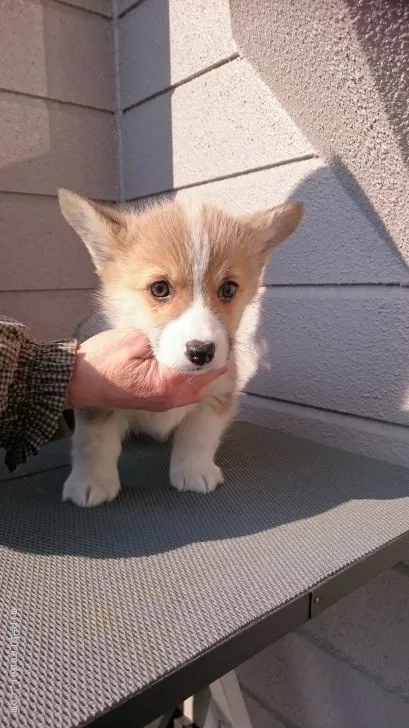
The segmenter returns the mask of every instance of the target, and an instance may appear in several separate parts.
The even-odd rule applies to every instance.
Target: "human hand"
[[[199,402],[203,399],[211,383],[227,371],[227,367],[202,373],[183,373],[161,366],[155,359],[147,337],[137,330],[111,330],[103,332],[85,341],[78,347],[74,369],[67,397],[67,407],[98,407],[111,409],[118,408],[140,409],[159,412]]]

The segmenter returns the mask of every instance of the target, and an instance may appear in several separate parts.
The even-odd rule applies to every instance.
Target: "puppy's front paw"
[[[65,482],[62,497],[63,501],[71,501],[79,506],[88,507],[99,505],[105,502],[112,501],[118,495],[120,488],[120,483],[118,473],[111,474],[110,477],[97,475],[90,476],[79,472],[73,471]]]
[[[199,457],[188,456],[190,457],[182,460],[178,459],[174,459],[171,463],[170,472],[170,480],[173,487],[180,491],[191,491],[203,493],[210,493],[219,485],[223,483],[224,479],[221,469],[211,460],[203,460]]]

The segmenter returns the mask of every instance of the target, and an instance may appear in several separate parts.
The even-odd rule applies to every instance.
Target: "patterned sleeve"
[[[0,316],[0,446],[6,450],[5,462],[11,472],[19,465],[26,461],[29,456],[36,454],[43,445],[50,441],[57,429],[64,407],[75,360],[76,341],[58,341],[47,343],[40,343],[32,339],[23,325],[7,317]]]

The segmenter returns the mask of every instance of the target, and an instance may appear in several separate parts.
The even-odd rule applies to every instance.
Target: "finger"
[[[223,375],[228,371],[227,366],[220,369],[216,369],[205,372],[196,371],[187,373],[183,373],[181,376],[180,383],[189,385],[193,387],[200,386],[198,387],[203,387],[207,386],[216,379]]]
[[[198,399],[198,401],[201,401],[207,396],[208,392],[208,387],[203,387],[197,391],[196,395]]]
[[[226,366],[220,369],[212,370],[204,373],[195,371],[191,372],[183,372],[172,369],[167,369],[166,371],[158,372],[161,376],[162,381],[167,383],[167,388],[187,388],[194,391],[198,387],[205,387],[224,374],[228,371],[228,367]]]
[[[133,357],[138,360],[147,361],[152,361],[158,369],[159,365],[157,361],[151,345],[148,339],[138,332],[134,332],[128,339],[127,344],[131,348]]]
[[[127,328],[123,329],[112,329],[96,336],[103,337],[110,334],[112,338],[112,342],[119,347],[124,346],[126,347],[126,351],[131,359],[143,360],[154,359],[156,361],[152,346],[150,341],[146,334],[139,330],[134,328]]]
[[[216,369],[201,373],[202,372],[198,372],[195,376],[202,386],[206,386],[207,383],[210,383],[224,374],[228,371],[228,367],[226,366],[220,369]]]
[[[203,389],[196,391],[190,393],[188,397],[185,397],[180,403],[176,405],[177,407],[182,406],[193,404],[198,404],[202,402],[205,398],[208,392],[208,388],[203,388]]]

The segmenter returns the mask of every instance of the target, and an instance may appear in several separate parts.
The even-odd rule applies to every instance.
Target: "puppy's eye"
[[[156,298],[160,298],[162,299],[167,298],[170,294],[170,284],[165,280],[161,280],[153,283],[150,287],[150,291],[152,295]]]
[[[238,289],[238,284],[230,280],[223,283],[219,290],[219,298],[223,301],[227,302],[232,300],[236,294]]]

